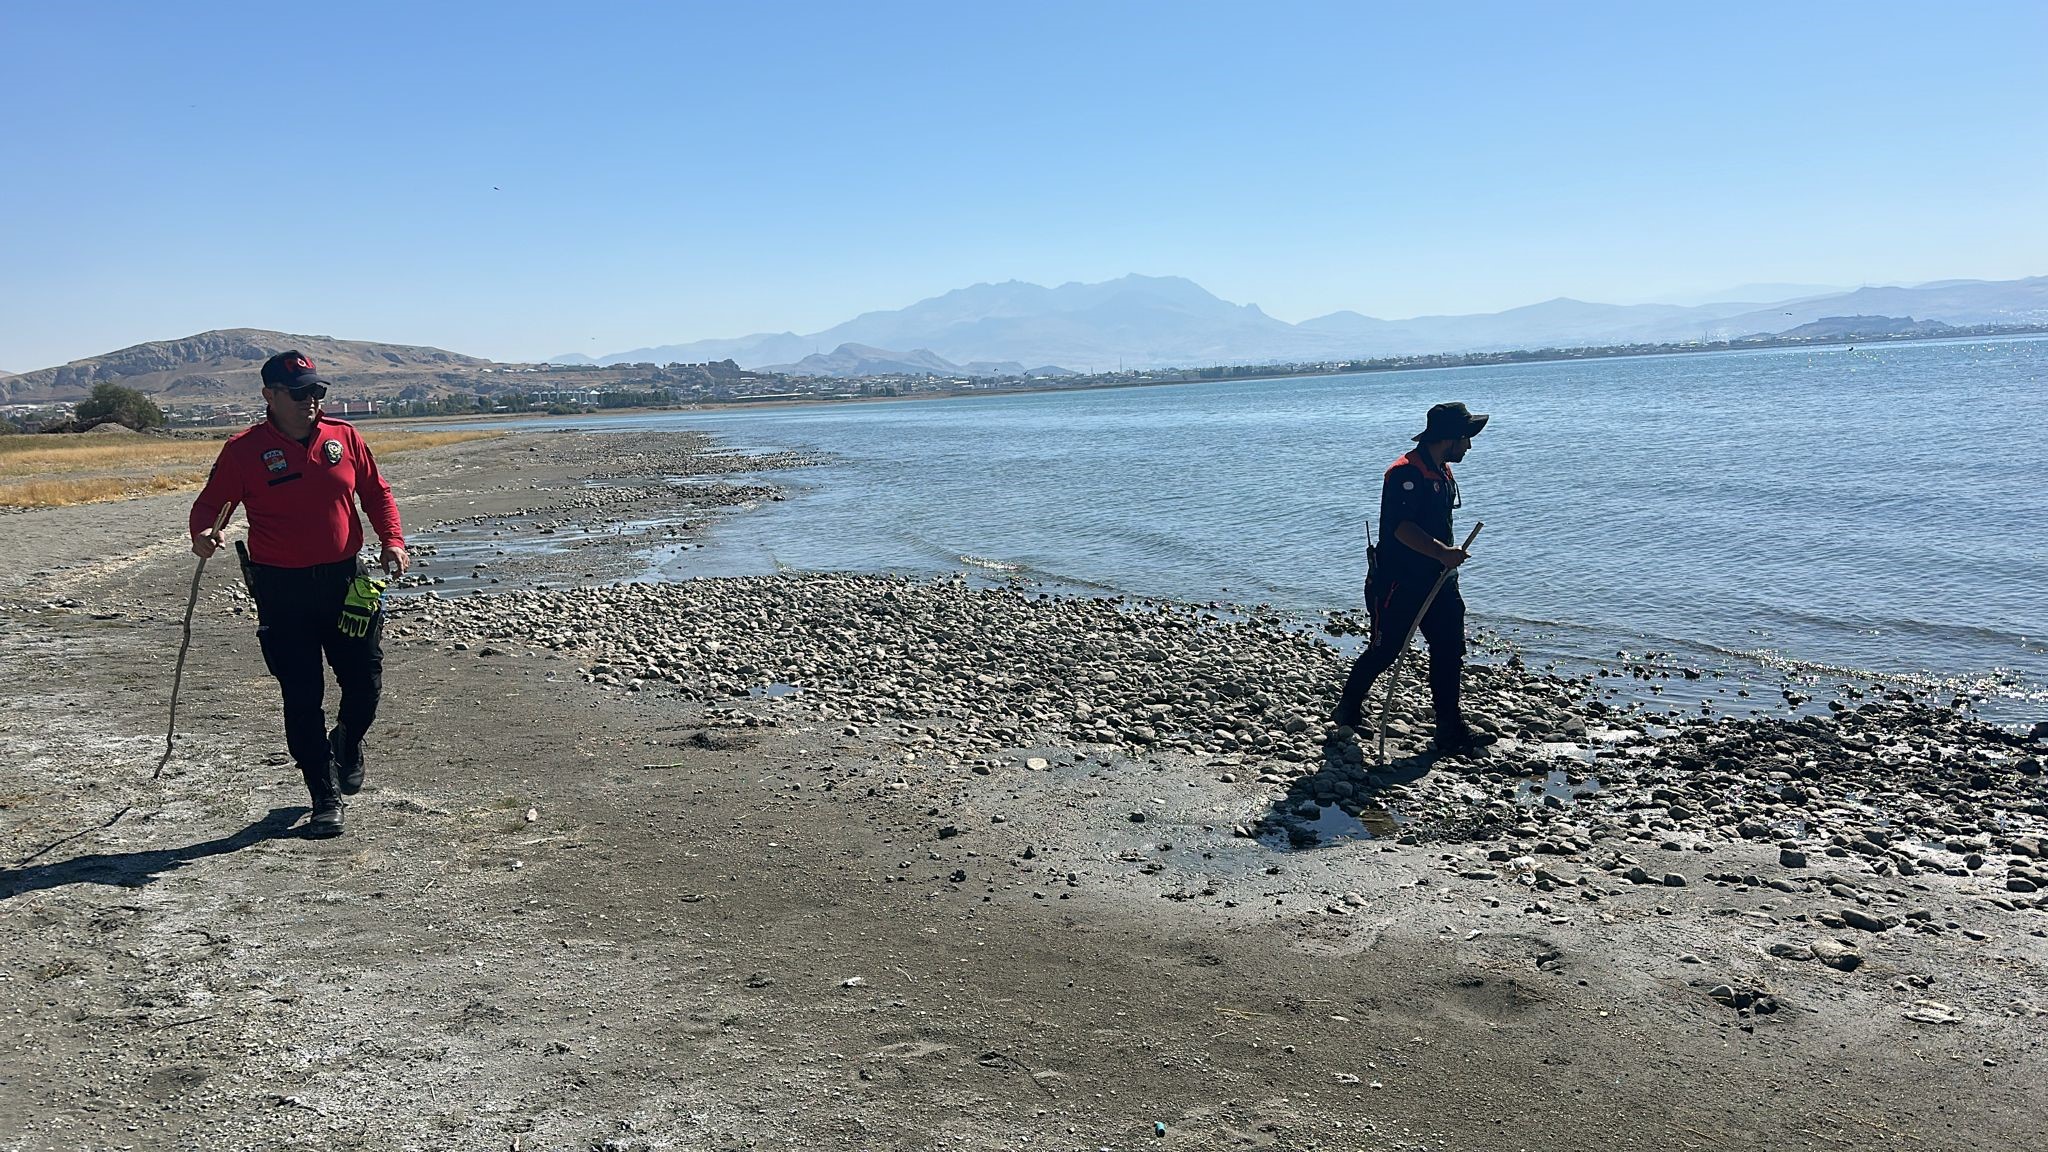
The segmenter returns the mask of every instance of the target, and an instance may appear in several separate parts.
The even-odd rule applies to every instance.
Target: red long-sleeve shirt
[[[307,444],[291,439],[267,420],[237,434],[225,442],[206,485],[190,510],[189,527],[194,536],[211,527],[223,506],[241,504],[249,523],[248,549],[253,562],[280,567],[301,568],[347,560],[362,548],[364,536],[354,503],[358,500],[380,539],[387,545],[404,546],[398,507],[368,448],[351,423],[322,416],[316,419]]]

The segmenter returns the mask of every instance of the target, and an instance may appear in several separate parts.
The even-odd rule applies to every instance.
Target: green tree
[[[165,425],[165,418],[160,408],[140,391],[110,382],[103,382],[96,385],[90,397],[77,405],[75,412],[77,424],[87,427],[112,420],[137,431]]]

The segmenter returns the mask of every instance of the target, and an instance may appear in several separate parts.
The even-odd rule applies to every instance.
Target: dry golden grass
[[[388,431],[376,430],[363,433],[365,441],[375,454],[388,455],[464,442],[499,438],[505,433],[492,431],[413,432],[394,430]]]
[[[86,438],[76,436],[35,434],[0,437],[0,478],[59,474],[139,467],[208,466],[221,448],[218,441],[171,440],[152,437]]]
[[[142,437],[109,439],[37,434],[0,436],[0,507],[27,508],[61,506],[119,500],[202,486],[221,441]],[[371,430],[363,434],[374,454],[385,456],[475,440],[494,438],[503,433],[483,431],[422,432]]]
[[[141,477],[100,477],[12,482],[0,482],[0,507],[26,508],[51,507],[112,501],[200,487],[206,478],[206,470],[196,472],[162,473]]]

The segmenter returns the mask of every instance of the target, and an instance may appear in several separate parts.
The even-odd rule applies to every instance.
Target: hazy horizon
[[[1490,3],[1411,14],[1307,2],[1252,10],[1221,4],[1044,5],[1013,12],[915,4],[577,11],[512,2],[485,24],[459,12],[373,4],[338,12],[214,5],[201,14],[139,7],[108,23],[89,11],[18,7],[0,13],[19,114],[1,148],[0,211],[18,226],[0,234],[0,364],[18,372],[219,327],[250,327],[440,347],[511,362],[830,326],[980,282],[1102,282],[1132,272],[1181,277],[1289,323],[1344,310],[1386,319],[1495,312],[1559,297],[1614,304],[1692,300],[1755,283],[1843,287],[2048,273],[2037,189],[2048,185],[2048,85],[2037,63],[2048,7],[1978,3],[1931,20],[1907,5],[1721,6],[1710,53],[1688,14],[1613,4],[1553,14]]]
[[[1695,293],[1680,293],[1650,301],[1581,301],[1587,303],[1630,305],[1647,303],[1686,306],[1693,302],[1751,302],[1766,305],[1786,301],[1808,293],[1797,290],[1823,289],[1809,294],[1816,296],[1841,294],[1854,291],[1860,287],[1898,287],[1912,285],[1895,281],[1884,284],[1848,286],[1770,284],[1732,286],[1730,290]],[[552,354],[525,358],[496,356],[430,340],[418,342],[417,346],[430,347],[466,355],[477,355],[503,363],[540,363],[576,355],[588,356],[593,360],[618,357],[627,354],[687,344],[695,340],[731,340],[753,335],[794,332],[794,329],[762,329],[747,333],[734,333],[672,341],[668,340],[600,351],[596,350],[564,349]],[[149,336],[89,352],[58,362],[36,365],[30,368],[0,368],[0,376],[55,367],[72,360],[89,358],[145,343],[171,341],[198,335],[199,331]],[[393,341],[374,333],[332,332],[308,332],[295,333],[304,336],[383,343],[413,343]],[[248,329],[278,331],[245,324],[225,324],[204,331]],[[1503,310],[1508,311],[1565,298],[1553,296],[1540,300],[1526,301]],[[1153,279],[1187,279],[1182,277],[1163,276],[1153,277],[1143,273],[1131,273],[1119,279],[1138,277]],[[860,316],[895,311],[894,307],[862,309]],[[905,307],[939,298],[947,293],[936,292],[917,301],[905,302]],[[994,282],[980,281],[970,285],[960,285],[946,291],[984,287]],[[1414,317],[1374,317],[1374,319],[1395,321],[1433,318],[1419,315]],[[1935,282],[1980,279],[1968,277],[1944,277]],[[1342,310],[1330,310],[1304,319],[1328,316]],[[1597,344],[1616,342],[1596,337],[1590,342]],[[1229,304],[1244,305],[1257,303],[1248,301],[1224,301]],[[1543,340],[1530,340],[1526,346],[1537,347]],[[1279,317],[1291,324],[1299,324],[1301,320]],[[1063,286],[1058,284],[1038,285],[1049,289]],[[858,318],[850,315],[841,319],[841,323]],[[821,345],[815,350],[823,352],[833,350]],[[1369,356],[1379,353],[1360,352],[1351,354]],[[1457,351],[1449,347],[1430,351]],[[909,349],[883,349],[900,353]]]

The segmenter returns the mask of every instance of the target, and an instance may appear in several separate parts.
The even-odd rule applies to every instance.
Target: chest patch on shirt
[[[339,441],[330,439],[324,442],[321,448],[324,459],[330,465],[339,464],[343,454],[343,447]]]
[[[271,449],[263,452],[261,458],[266,470],[272,473],[278,473],[284,471],[288,466],[284,451],[276,449]]]

